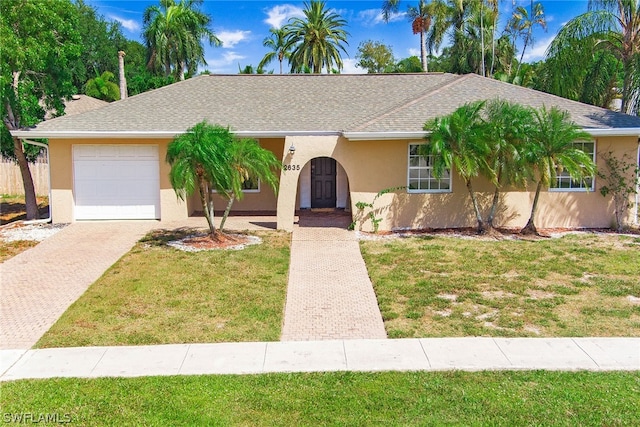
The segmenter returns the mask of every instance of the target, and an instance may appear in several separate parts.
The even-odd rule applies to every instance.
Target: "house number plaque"
[[[301,169],[299,164],[286,164],[284,165],[283,166],[283,170],[288,170],[292,171],[295,170],[299,170]]]

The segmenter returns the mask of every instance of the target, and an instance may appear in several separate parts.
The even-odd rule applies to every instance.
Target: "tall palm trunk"
[[[420,32],[421,55],[421,61],[423,69],[424,72],[428,72],[428,60],[427,58],[425,33],[422,29]]]
[[[484,4],[484,0],[481,0],[480,12],[481,16],[480,15],[481,31],[481,75],[486,78],[485,57],[485,52],[484,29],[484,18],[483,14]]]
[[[632,65],[631,60],[627,59],[624,63],[624,77],[623,82],[622,97],[621,112],[627,114],[631,114],[631,104],[630,100],[631,96],[630,92],[632,80],[632,75],[633,69]]]
[[[520,71],[523,58],[529,41],[530,36],[529,34],[526,38],[525,36],[523,47],[518,65],[515,76],[516,78],[519,74],[519,70]]]
[[[490,70],[489,77],[492,77],[494,72],[495,59],[496,53],[495,29],[497,25],[497,14],[496,12],[494,19],[492,30],[492,57]]]
[[[470,179],[466,180],[466,185],[470,195],[472,202],[473,207],[477,222],[477,231],[480,235],[485,232],[485,225],[482,216],[480,212],[478,203],[473,189],[472,184]]]
[[[127,92],[127,86],[124,67],[124,61],[125,51],[118,51],[118,57],[119,75],[119,79],[120,99],[126,99],[128,95]]]
[[[534,220],[537,210],[538,203],[539,197],[541,190],[543,181],[541,178],[538,182],[534,199],[533,203],[530,217],[526,225],[521,231],[521,233],[526,234],[537,234],[537,229],[535,225]]]

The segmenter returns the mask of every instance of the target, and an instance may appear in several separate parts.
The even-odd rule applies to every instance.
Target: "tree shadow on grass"
[[[202,230],[197,228],[187,227],[182,227],[175,229],[157,229],[152,231],[142,238],[139,242],[152,246],[160,247],[167,246],[168,242],[184,239],[190,236],[202,234]]]

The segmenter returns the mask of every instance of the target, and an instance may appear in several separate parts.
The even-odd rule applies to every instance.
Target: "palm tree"
[[[523,46],[515,75],[518,76],[526,49],[529,44],[533,43],[533,28],[537,25],[546,30],[546,22],[544,8],[541,3],[537,2],[535,3],[531,0],[530,5],[530,12],[524,7],[518,6],[514,12],[508,26],[511,27],[515,34],[520,35],[523,39]]]
[[[211,20],[210,16],[200,11],[195,7],[202,4],[204,0],[181,0],[179,4],[174,0],[160,0],[160,6],[150,6],[145,10],[143,18],[144,26],[143,35],[148,51],[149,59],[148,68],[164,68],[165,77],[173,73],[177,79],[184,80],[185,69],[189,75],[195,74],[199,65],[205,65],[203,40],[207,40],[211,46],[220,46],[221,42],[210,28]]]
[[[553,41],[547,52],[547,59],[556,58],[564,55],[564,60],[557,62],[557,70],[552,70],[557,74],[564,71],[564,63],[568,60],[574,67],[580,62],[575,62],[576,58],[587,55],[594,56],[596,52],[608,52],[614,55],[622,65],[624,75],[622,85],[622,104],[621,111],[628,114],[640,111],[640,2],[636,0],[589,0],[589,11],[574,18],[563,27]]]
[[[282,164],[272,152],[261,147],[255,139],[242,139],[235,142],[231,148],[231,163],[233,171],[232,178],[234,182],[230,188],[243,188],[246,183],[252,180],[257,180],[270,186],[277,195],[279,175],[275,172],[280,170]],[[242,191],[238,192],[230,191],[228,194],[228,203],[222,218],[219,229],[222,233],[223,228],[232,206],[236,199],[241,200],[245,194]]]
[[[449,115],[433,119],[425,123],[424,130],[431,133],[426,138],[428,142],[422,146],[422,154],[426,156],[432,156],[433,173],[436,178],[440,178],[454,167],[465,183],[471,199],[479,233],[483,233],[486,229],[485,225],[472,184],[472,179],[482,173],[489,175],[491,170],[486,160],[490,149],[484,136],[486,128],[481,117],[481,110],[486,102],[477,102],[463,105]]]
[[[429,5],[432,17],[432,26],[427,39],[427,44],[430,50],[439,48],[443,41],[445,34],[450,33],[452,41],[450,52],[451,56],[454,60],[452,63],[449,71],[455,73],[463,73],[468,72],[467,68],[459,58],[466,57],[469,52],[469,45],[465,31],[465,27],[473,16],[480,8],[479,0],[433,0]]]
[[[324,67],[329,73],[334,66],[339,70],[343,68],[343,62],[341,57],[340,50],[347,54],[344,44],[348,45],[347,38],[349,34],[342,28],[346,26],[346,21],[337,14],[325,9],[325,2],[312,0],[308,3],[304,3],[305,7],[304,12],[305,18],[291,18],[290,23],[283,28],[287,34],[284,49],[291,52],[291,72],[302,72],[307,65],[314,73],[320,74]]]
[[[412,25],[413,34],[420,34],[421,63],[424,72],[428,72],[428,63],[427,54],[426,35],[430,28],[432,19],[432,6],[424,0],[419,0],[417,6],[409,6],[407,9],[407,15]],[[388,23],[391,17],[392,13],[397,13],[399,9],[400,0],[385,0],[382,7],[383,19]]]
[[[172,186],[180,199],[185,200],[187,195],[191,195],[197,187],[212,239],[217,235],[214,223],[214,207],[211,193],[213,189],[226,196],[231,192],[238,193],[242,190],[235,178],[232,164],[231,147],[235,138],[228,129],[218,125],[210,125],[205,120],[190,128],[187,132],[177,137],[168,145],[166,159],[171,166],[169,178]]]
[[[487,139],[490,145],[490,153],[486,159],[492,171],[489,178],[495,177],[494,184],[495,188],[492,204],[487,219],[487,226],[493,228],[493,223],[497,210],[501,189],[509,185],[525,188],[529,172],[523,156],[533,125],[533,114],[530,108],[500,100],[496,100],[487,104],[486,112],[487,116]]]
[[[85,88],[85,94],[89,96],[109,102],[119,100],[121,96],[119,86],[113,81],[115,78],[114,74],[108,71],[104,71],[101,75],[87,81]]]
[[[276,58],[278,59],[280,68],[280,74],[283,74],[283,63],[284,59],[289,59],[291,55],[289,51],[285,49],[286,31],[282,28],[272,28],[269,30],[271,35],[263,40],[263,46],[272,50],[264,55],[258,66],[261,70],[262,69]]]
[[[596,169],[593,159],[582,150],[574,146],[574,142],[581,140],[590,140],[591,136],[570,120],[569,113],[555,107],[549,110],[544,107],[539,110],[534,110],[534,125],[530,132],[530,141],[526,154],[527,162],[537,170],[538,180],[530,217],[526,225],[521,232],[526,233],[538,233],[535,224],[535,218],[540,192],[543,187],[549,187],[551,183],[555,181],[558,172],[565,171],[575,180],[581,180],[594,174]]]

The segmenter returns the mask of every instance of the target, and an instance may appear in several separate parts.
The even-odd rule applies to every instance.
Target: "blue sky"
[[[205,68],[215,73],[238,73],[238,66],[257,65],[267,51],[262,45],[263,39],[269,35],[269,28],[284,26],[291,17],[302,16],[303,1],[229,0],[205,0],[201,9],[213,18],[213,30],[223,42],[223,47],[213,48],[207,46],[205,57],[208,64]],[[348,23],[349,43],[347,47],[348,57],[344,57],[344,73],[360,73],[365,72],[355,65],[358,44],[369,39],[382,42],[392,47],[396,60],[419,54],[419,36],[412,34],[410,23],[403,13],[407,6],[417,4],[417,0],[401,1],[400,14],[387,24],[381,19],[382,0],[354,0],[348,1],[326,0],[327,7],[333,9]],[[561,26],[573,17],[587,10],[587,0],[541,0],[545,9],[548,28],[546,32],[536,27],[534,34],[534,45],[528,48],[524,58],[526,62],[542,59],[546,48]],[[143,11],[150,5],[158,4],[158,0],[134,0],[126,1],[104,0],[86,0],[87,4],[94,6],[106,19],[119,21],[123,27],[125,34],[129,38],[141,41]],[[503,28],[515,5],[529,6],[529,0],[502,0],[500,4],[501,18],[499,29]],[[277,70],[279,64],[275,62],[266,68]]]

